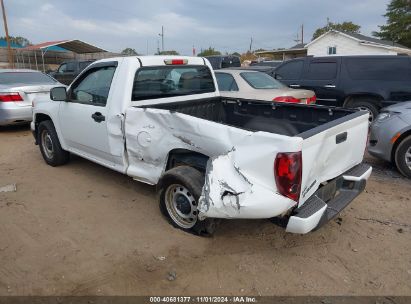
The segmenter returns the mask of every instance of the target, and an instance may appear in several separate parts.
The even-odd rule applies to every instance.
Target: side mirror
[[[66,87],[55,87],[50,90],[50,99],[54,101],[66,101],[67,99],[67,94]]]
[[[279,74],[275,73],[274,74],[274,78],[278,80],[281,80],[282,78]]]

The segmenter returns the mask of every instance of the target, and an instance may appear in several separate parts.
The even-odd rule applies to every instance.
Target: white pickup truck
[[[276,218],[290,232],[303,234],[318,228],[335,216],[363,191],[373,168],[362,163],[368,132],[368,113],[356,110],[280,103],[270,103],[253,100],[227,99],[220,96],[209,61],[198,57],[176,57],[149,56],[143,57],[110,58],[94,62],[83,71],[68,88],[60,87],[52,89],[49,99],[35,101],[31,128],[45,161],[52,167],[68,163],[70,152],[127,175],[138,181],[158,186],[160,209],[175,227],[200,234],[212,234],[217,218]]]

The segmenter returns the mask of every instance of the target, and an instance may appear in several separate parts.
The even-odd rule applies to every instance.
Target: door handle
[[[103,115],[99,112],[95,112],[95,113],[91,115],[92,119],[97,122],[99,123],[103,121],[105,121],[105,116]]]
[[[336,88],[336,85],[333,85],[329,84],[324,86],[326,88]]]
[[[301,86],[297,84],[290,84],[289,87],[292,87],[295,88],[293,87],[298,88]]]

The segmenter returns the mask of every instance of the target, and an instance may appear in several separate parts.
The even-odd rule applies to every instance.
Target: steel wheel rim
[[[363,106],[361,107],[356,108],[360,110],[367,111],[369,114],[369,121],[371,124],[374,120],[374,116],[373,112],[368,108]]]
[[[46,130],[44,130],[41,135],[41,138],[43,151],[48,159],[52,159],[54,155],[54,151],[53,144],[50,133]]]
[[[176,224],[182,228],[186,229],[190,229],[196,224],[197,220],[198,211],[197,210],[197,203],[194,197],[187,188],[181,185],[177,184],[173,184],[168,187],[165,193],[165,203],[168,213],[172,219]]]
[[[407,167],[411,170],[411,146],[409,147],[408,148],[405,153],[405,162]]]

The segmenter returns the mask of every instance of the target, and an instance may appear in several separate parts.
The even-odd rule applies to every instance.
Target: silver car
[[[61,86],[61,84],[51,77],[39,71],[24,69],[2,69],[0,72],[0,126],[27,123],[32,120],[32,101],[37,97],[49,96],[50,89],[56,86]]]
[[[379,115],[371,126],[371,131],[369,139],[368,151],[372,155],[378,158],[394,163],[400,172],[405,176],[411,178],[411,101],[396,104],[382,109]]]
[[[231,98],[238,98],[259,100],[271,102],[279,102],[296,103],[311,104],[316,102],[316,97],[313,91],[301,89],[291,89],[272,77],[264,73],[247,69],[222,69],[215,72],[215,74],[221,96]]]

